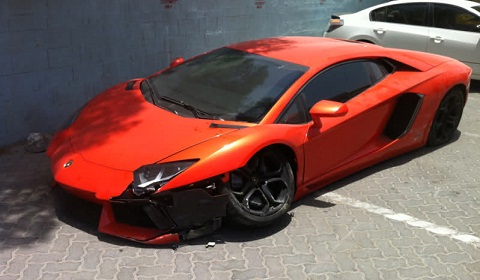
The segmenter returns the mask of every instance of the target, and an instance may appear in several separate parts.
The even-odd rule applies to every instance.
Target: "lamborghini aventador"
[[[165,69],[148,77],[126,81],[104,91],[88,102],[67,127],[57,132],[48,149],[56,185],[81,199],[95,203],[100,208],[98,230],[104,233],[148,244],[166,244],[196,237],[217,230],[224,221],[246,227],[265,226],[275,222],[288,211],[293,201],[351,173],[392,157],[426,145],[443,145],[451,140],[458,126],[468,94],[471,68],[453,59],[433,54],[387,48],[365,43],[324,38],[302,37],[277,37],[239,43],[220,48],[187,60],[178,57]]]

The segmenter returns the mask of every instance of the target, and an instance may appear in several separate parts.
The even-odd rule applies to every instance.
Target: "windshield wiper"
[[[160,96],[160,99],[169,102],[183,107],[191,111],[196,118],[205,119],[220,119],[212,114],[204,111],[193,106],[182,101],[177,100],[167,96]]]
[[[196,118],[207,119],[211,119],[222,120],[222,119],[210,113],[204,111],[182,101],[177,100],[167,96],[161,96],[157,93],[156,89],[150,82],[148,78],[143,81],[147,88],[146,91],[149,91],[144,95],[147,100],[155,105],[163,108],[158,102],[159,100],[163,100],[180,106],[185,108],[193,113]]]
[[[147,85],[149,94],[150,94],[147,98],[146,96],[147,101],[149,101],[155,105],[157,105],[155,101],[157,95],[154,88],[150,83],[148,78],[144,80],[144,84]]]

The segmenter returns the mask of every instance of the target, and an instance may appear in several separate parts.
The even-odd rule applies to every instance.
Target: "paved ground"
[[[480,279],[480,83],[475,83],[460,126],[459,138],[449,145],[436,149],[422,149],[367,169],[299,201],[288,216],[277,226],[255,231],[224,229],[212,236],[181,245],[177,248],[144,246],[97,234],[94,228],[71,217],[55,206],[50,184],[49,166],[44,154],[25,153],[22,146],[14,146],[0,151],[0,279],[233,279]],[[209,248],[204,247],[208,241],[217,241],[216,246]]]

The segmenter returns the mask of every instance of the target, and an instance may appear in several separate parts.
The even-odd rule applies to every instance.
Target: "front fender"
[[[252,127],[242,129],[207,141],[176,154],[158,163],[177,161],[188,159],[199,158],[200,160],[168,183],[160,189],[164,191],[179,187],[186,186],[196,182],[229,172],[238,168],[245,166],[249,159],[259,151],[268,146],[279,144],[287,146],[294,151],[298,165],[298,172],[303,172],[303,144],[308,126],[306,125],[294,125],[271,124],[267,125],[259,125]]]

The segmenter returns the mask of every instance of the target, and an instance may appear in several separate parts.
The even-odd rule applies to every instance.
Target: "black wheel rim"
[[[289,171],[287,167],[287,163],[279,158],[273,152],[265,152],[255,156],[243,167],[232,172],[230,180],[231,191],[236,201],[241,205],[242,209],[251,214],[262,217],[272,215],[278,212],[289,200],[289,185],[291,180]]]
[[[463,106],[463,102],[462,98],[460,94],[451,94],[444,99],[441,103],[438,109],[432,128],[434,139],[437,143],[444,143],[449,141],[457,128],[462,114]]]

